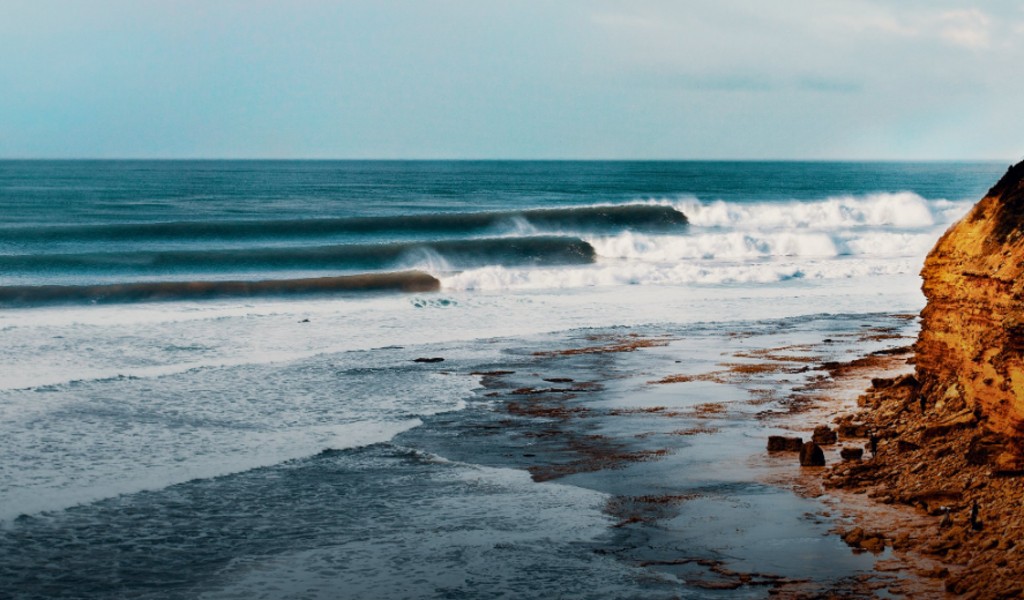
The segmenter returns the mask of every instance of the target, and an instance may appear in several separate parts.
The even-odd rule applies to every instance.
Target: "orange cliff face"
[[[947,231],[927,257],[922,273],[924,293],[928,302],[922,314],[922,328],[916,347],[917,375],[928,403],[940,411],[975,410],[990,428],[1014,440],[1017,452],[1024,450],[1024,165],[1023,161],[1012,168],[964,218]]]

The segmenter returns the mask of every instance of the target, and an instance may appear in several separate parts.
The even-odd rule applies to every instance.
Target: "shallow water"
[[[116,163],[0,162],[0,264],[33,267],[0,271],[0,286],[246,279],[276,280],[335,275],[352,267],[302,262],[326,246],[378,261],[366,269],[422,268],[440,281],[439,293],[320,295],[0,308],[0,592],[18,597],[551,597],[762,597],[785,577],[837,583],[870,569],[871,556],[854,556],[834,538],[816,502],[766,484],[764,474],[787,464],[764,459],[764,437],[776,428],[763,411],[788,411],[787,397],[815,370],[754,373],[748,378],[650,385],[664,376],[714,373],[746,348],[812,344],[809,366],[904,342],[867,339],[862,329],[913,326],[879,312],[917,312],[924,303],[917,274],[928,247],[1003,168],[992,164],[633,163]],[[662,338],[669,344],[620,353],[533,354],[601,343],[631,333]],[[551,261],[550,235],[559,247],[593,249],[584,261]],[[483,264],[458,263],[458,245],[495,247]],[[731,571],[753,573],[760,579],[727,592],[700,585],[736,582]],[[216,255],[239,264],[205,264],[196,257]],[[528,388],[568,388],[568,392],[512,393]],[[154,267],[167,252],[178,258],[163,271]],[[592,382],[585,388],[544,378]],[[275,264],[268,256],[307,257]],[[472,373],[512,369],[503,377]]]
[[[119,409],[141,411],[149,399],[166,412],[152,417],[169,431],[169,401],[156,401],[162,385],[177,390],[176,377],[188,376],[197,384],[189,419],[201,418],[204,406],[233,421],[203,423],[218,453],[231,446],[256,469],[235,464],[228,472],[108,498],[8,521],[0,533],[0,576],[14,597],[267,598],[390,597],[763,597],[773,578],[805,579],[827,585],[871,570],[873,557],[853,554],[830,530],[820,502],[762,482],[767,470],[781,468],[762,457],[770,422],[764,411],[786,411],[785,395],[819,371],[764,374],[725,383],[702,382],[650,385],[666,375],[711,373],[736,360],[737,351],[816,343],[802,353],[818,361],[843,359],[896,342],[864,341],[866,328],[912,331],[914,323],[881,315],[801,317],[769,321],[578,330],[559,335],[375,351],[378,359],[391,356],[391,364],[368,369],[356,366],[368,353],[345,353],[281,364],[251,374],[246,366],[150,379],[124,379],[120,396],[140,400]],[[302,396],[302,390],[323,390],[325,376],[352,396],[380,395],[374,405],[393,403],[397,423],[414,411],[419,424],[382,443],[347,449],[344,435],[312,436],[302,420],[345,413],[337,394]],[[164,477],[178,460],[154,431],[117,431],[115,414],[66,413],[68,424],[92,420],[111,431],[103,443],[137,461],[136,479],[150,469]],[[631,352],[548,355],[543,352],[611,343],[632,334],[655,337],[668,343]],[[708,564],[769,579],[723,593],[704,589],[701,582],[721,580]],[[65,472],[62,484],[91,479],[100,487],[117,486],[102,478],[126,476],[122,468],[104,475],[102,459]],[[509,409],[511,402],[568,406],[580,411],[567,418]],[[287,398],[277,411],[246,412],[246,396]],[[292,427],[304,432],[294,457],[276,455]],[[208,451],[198,439],[184,464],[203,464]],[[60,493],[59,483],[41,478],[37,498]],[[412,363],[415,353],[446,358],[440,363]],[[429,410],[403,405],[411,396],[433,404]],[[679,497],[665,504],[635,500],[645,496]],[[528,389],[577,388],[575,392],[522,393]],[[420,387],[372,389],[383,381]],[[465,398],[458,406],[435,403],[453,397]],[[75,439],[70,432],[55,432],[55,439]],[[113,405],[108,398],[96,397],[95,406]],[[118,448],[120,436],[138,443]],[[231,442],[235,427],[246,442]],[[778,400],[762,401],[765,388]],[[33,470],[15,462],[15,473]],[[478,375],[499,369],[513,373]]]

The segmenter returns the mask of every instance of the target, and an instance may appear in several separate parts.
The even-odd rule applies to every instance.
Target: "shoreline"
[[[189,590],[227,598],[282,578],[289,585],[355,585],[368,597],[437,597],[439,586],[468,595],[483,594],[478,573],[516,597],[549,597],[552,589],[574,597],[590,597],[596,577],[613,598],[815,598],[829,593],[845,598],[875,598],[878,591],[909,587],[906,578],[885,570],[889,556],[851,550],[836,530],[851,525],[827,496],[807,493],[799,486],[820,477],[821,470],[800,468],[794,453],[768,454],[767,436],[795,429],[805,433],[855,400],[857,390],[882,363],[900,360],[890,349],[901,345],[913,324],[905,317],[875,313],[794,317],[739,322],[608,327],[485,340],[466,347],[442,343],[404,355],[393,367],[413,378],[470,379],[483,384],[460,409],[423,416],[421,424],[385,442],[353,449],[332,450],[286,463],[119,497],[18,521],[3,540],[12,551],[34,541],[22,564],[60,565],[74,556],[66,531],[87,537],[128,512],[139,516],[96,550],[140,559],[153,553],[152,543],[193,522],[194,514],[217,521],[224,510],[239,515],[224,522],[223,540],[214,546],[226,562],[194,564],[163,547],[168,581],[183,567],[202,575]],[[288,543],[265,556],[247,535],[254,529],[282,529]],[[396,556],[420,561],[419,578],[410,584],[394,566]],[[4,571],[27,587],[25,598],[50,572]],[[162,518],[186,496],[196,511]],[[523,587],[526,573],[543,576],[544,589]],[[836,373],[857,385],[826,389]],[[94,581],[98,590],[115,580],[116,570]],[[261,565],[250,575],[238,555]],[[547,511],[540,522],[528,506]],[[842,393],[845,405],[831,401]]]
[[[821,315],[802,318],[762,321],[686,332],[656,327],[632,327],[578,336],[553,349],[525,350],[529,366],[478,371],[496,421],[487,427],[504,466],[528,470],[535,482],[554,481],[610,494],[603,511],[611,518],[609,537],[594,550],[651,573],[663,586],[761,597],[810,598],[822,593],[842,593],[843,597],[872,598],[879,590],[936,591],[930,580],[913,571],[894,575],[889,551],[879,556],[850,548],[839,535],[850,520],[845,503],[811,490],[821,470],[801,468],[794,453],[766,453],[767,435],[785,430],[805,433],[854,407],[857,395],[881,367],[898,369],[902,357],[892,349],[906,340],[910,315]],[[455,446],[428,446],[429,451],[461,461]],[[401,439],[418,437],[412,431]]]
[[[1024,533],[1024,519],[1018,513],[1020,498],[1024,496],[1024,475],[1015,462],[1004,464],[1005,438],[989,430],[982,415],[973,410],[956,411],[940,402],[929,406],[921,395],[916,378],[909,376],[877,380],[857,399],[857,407],[842,420],[871,428],[878,441],[878,454],[863,464],[844,469],[834,466],[822,475],[821,482],[829,494],[842,497],[860,496],[864,505],[854,510],[863,524],[864,536],[878,535],[881,528],[888,543],[896,550],[892,568],[914,568],[922,577],[931,578],[945,592],[971,598],[1019,598],[1024,592],[1024,562],[1017,560],[1023,548],[1016,543]],[[866,517],[891,513],[900,519],[869,523]]]

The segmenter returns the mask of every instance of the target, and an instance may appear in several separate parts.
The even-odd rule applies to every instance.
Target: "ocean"
[[[912,341],[916,324],[905,316],[923,308],[918,272],[930,247],[1006,170],[998,163],[295,161],[0,161],[0,598],[334,598],[763,597],[771,582],[718,594],[688,570],[713,559],[741,571],[838,583],[871,567],[827,535],[828,522],[803,519],[821,506],[759,479],[751,458],[763,447],[763,411],[799,391],[813,370],[779,372],[741,381],[700,380],[665,388],[648,382],[678,372],[710,372],[729,355],[750,356],[751,348],[801,347],[822,364]],[[655,488],[668,497],[692,499],[650,519],[621,520],[621,500]],[[789,556],[808,548],[823,566],[805,574]],[[626,352],[592,349],[632,339],[650,342]],[[607,456],[645,457],[593,466],[598,441]],[[551,396],[561,404],[528,409],[524,399]],[[677,416],[672,429],[643,415],[666,412]],[[648,446],[682,427],[697,433]],[[782,519],[769,528],[765,513]]]

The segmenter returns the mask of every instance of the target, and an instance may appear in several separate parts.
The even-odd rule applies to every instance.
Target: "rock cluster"
[[[876,435],[876,451],[868,460],[837,463],[824,477],[826,487],[865,492],[881,503],[907,505],[930,517],[930,524],[922,531],[874,532],[868,537],[899,549],[908,549],[943,562],[947,566],[921,575],[943,578],[948,591],[976,598],[1017,598],[1024,593],[1024,541],[1024,514],[1021,510],[1021,500],[1024,496],[1024,472],[1006,469],[1001,460],[1007,441],[1004,435],[988,428],[985,420],[964,418],[956,411],[931,407],[922,413],[916,398],[920,388],[890,385],[896,380],[887,380],[885,387],[873,387],[859,399],[861,411],[846,418]],[[854,534],[849,545],[877,552],[879,542],[860,543],[864,538]],[[943,430],[942,436],[934,434],[937,425]]]
[[[964,219],[958,222],[941,238],[926,260],[922,275],[928,304],[922,313],[921,331],[915,349],[916,375],[874,380],[871,388],[858,400],[859,412],[840,419],[837,428],[841,438],[866,438],[871,452],[870,460],[843,462],[832,467],[825,477],[825,486],[863,491],[882,503],[910,505],[932,519],[919,530],[869,534],[857,529],[842,534],[849,545],[874,551],[889,545],[940,559],[946,566],[918,574],[945,580],[946,591],[974,598],[1018,598],[1024,596],[1024,540],[1024,512],[1020,509],[1024,491],[1024,173],[1023,163],[1013,166]]]

